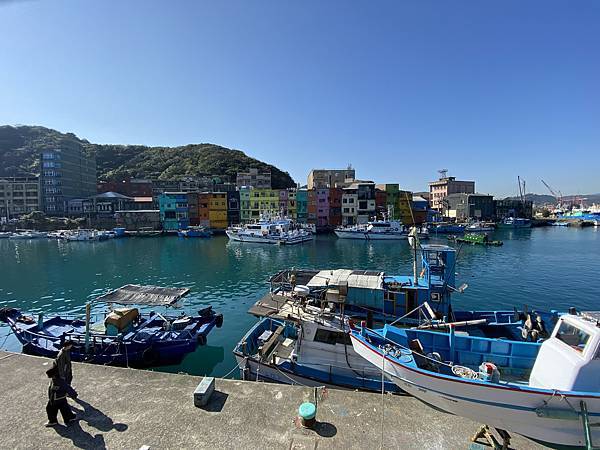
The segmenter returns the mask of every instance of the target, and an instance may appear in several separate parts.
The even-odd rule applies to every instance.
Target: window
[[[562,341],[579,352],[583,352],[587,343],[589,339],[590,335],[584,331],[564,321],[562,321],[559,329],[556,334],[556,338]]]

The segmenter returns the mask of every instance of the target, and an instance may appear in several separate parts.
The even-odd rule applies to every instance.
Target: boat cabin
[[[534,387],[567,391],[600,392],[600,379],[597,375],[600,371],[600,312],[584,312],[577,315],[565,315],[561,316],[552,333],[551,337],[542,344],[531,373],[530,380],[530,386]]]

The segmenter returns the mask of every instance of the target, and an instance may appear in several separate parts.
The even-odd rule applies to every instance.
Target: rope
[[[222,377],[222,378],[226,379],[230,375],[237,369],[241,369],[242,367],[239,365],[241,364],[236,364],[227,374]],[[247,357],[244,358],[244,364],[247,359]]]
[[[393,341],[382,335],[376,331],[371,329],[366,328],[367,330],[380,337],[386,341],[388,341],[393,344],[392,347],[396,347],[402,350],[402,349],[410,351],[413,354],[418,355],[435,363],[438,364],[444,365],[450,368],[454,367],[454,365],[436,359],[420,353],[404,346]],[[385,352],[388,351],[384,348],[378,347]]]
[[[394,325],[394,324],[412,314],[423,307],[423,304],[421,304],[409,312],[390,323],[390,325]]]
[[[12,332],[12,328],[9,328],[9,331],[4,340],[2,344],[1,346],[0,344],[0,349],[3,348],[4,348],[4,346],[8,338]]]
[[[384,446],[384,435],[385,413],[385,387],[384,383],[385,363],[385,349],[382,355],[382,359],[381,382],[381,396],[382,406],[381,429],[381,449],[383,450]]]

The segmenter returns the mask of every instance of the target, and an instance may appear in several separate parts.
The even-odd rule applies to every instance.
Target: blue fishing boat
[[[212,232],[205,227],[199,226],[189,226],[186,228],[178,231],[178,236],[186,238],[208,238],[212,236]]]
[[[351,332],[351,340],[355,351],[377,368],[384,371],[387,377],[408,393],[437,409],[474,420],[496,428],[517,433],[551,446],[566,446],[594,448],[593,441],[600,439],[598,420],[600,414],[600,312],[565,314],[560,317],[549,338],[540,343],[475,337],[452,332],[445,334],[421,330],[399,328],[387,325],[380,329],[369,329],[363,326]]]
[[[507,217],[497,224],[497,227],[503,229],[518,229],[531,228],[531,219],[512,217]]]
[[[0,308],[0,320],[8,324],[17,338],[22,344],[24,353],[48,357],[55,357],[65,341],[72,341],[71,358],[75,361],[117,366],[148,367],[180,363],[186,355],[207,342],[207,336],[215,326],[220,327],[224,321],[222,315],[215,313],[210,305],[193,315],[162,314],[154,311],[143,312],[136,306],[153,307],[173,307],[188,293],[190,289],[150,286],[126,285],[97,298],[94,302],[110,305],[110,310],[95,320],[91,316],[91,303],[86,304],[86,319],[57,315],[46,319],[41,313],[37,319],[14,308]],[[126,307],[113,309],[114,304]]]
[[[256,380],[306,386],[325,386],[346,389],[357,389],[375,392],[381,392],[383,382],[385,391],[396,393],[401,390],[390,380],[382,380],[382,372],[374,368],[354,351],[350,342],[347,326],[336,316],[325,317],[316,309],[308,308],[289,320],[282,320],[265,317],[249,330],[233,350],[240,369],[240,378],[247,380]]]
[[[399,388],[388,380],[381,380],[381,372],[365,365],[351,346],[348,334],[355,325],[363,320],[370,324],[391,322],[403,326],[417,326],[424,329],[446,332],[451,328],[468,335],[535,342],[548,336],[547,332],[558,319],[558,314],[521,311],[453,311],[450,301],[451,293],[464,290],[465,286],[454,288],[455,249],[441,245],[423,245],[421,249],[421,273],[413,276],[394,276],[375,271],[331,270],[283,270],[271,278],[271,291],[251,307],[250,313],[261,318],[246,334],[233,350],[243,378],[312,386],[325,385],[333,387],[381,392],[382,386],[388,392],[398,392]]]
[[[465,227],[464,225],[448,223],[443,223],[439,224],[432,224],[430,228],[430,232],[436,234],[461,234],[465,232]]]

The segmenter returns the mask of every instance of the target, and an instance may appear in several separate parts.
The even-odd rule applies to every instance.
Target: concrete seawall
[[[480,426],[472,421],[435,411],[412,397],[371,394],[331,389],[320,393],[317,417],[319,423],[313,431],[299,427],[295,420],[298,406],[304,401],[313,399],[314,389],[302,387],[217,379],[215,393],[206,408],[196,408],[193,403],[192,394],[202,377],[81,364],[74,364],[74,386],[79,391],[80,402],[70,401],[80,420],[70,426],[44,427],[48,380],[45,375],[50,360],[18,354],[0,352],[0,373],[4,385],[0,393],[2,412],[0,416],[0,448],[81,448],[138,449],[145,445],[152,449],[211,448],[253,449],[380,448],[382,444],[382,399],[384,403],[383,448],[422,449],[467,449],[472,436]],[[519,449],[539,449],[544,448],[527,439],[514,435],[511,447]]]

